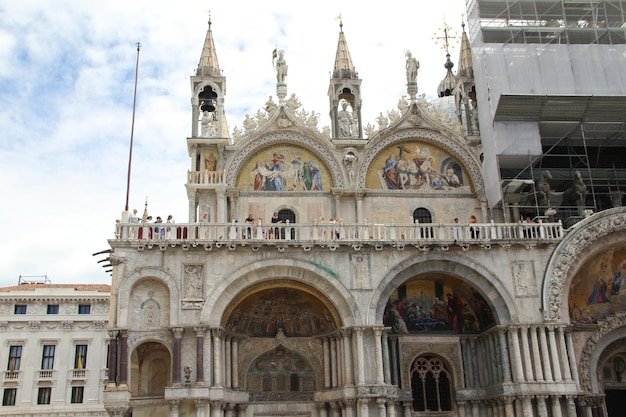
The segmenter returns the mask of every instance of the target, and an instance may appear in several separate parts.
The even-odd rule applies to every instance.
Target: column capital
[[[341,328],[339,332],[340,332],[341,336],[345,338],[345,337],[349,337],[352,333],[352,329],[348,328]]]
[[[359,405],[364,406],[369,404],[370,400],[369,398],[358,398],[358,401]]]
[[[195,327],[193,328],[196,333],[196,336],[199,337],[204,337],[206,333],[207,330],[206,327]]]
[[[172,327],[171,330],[176,340],[177,339],[181,339],[184,331],[184,328],[180,327]]]

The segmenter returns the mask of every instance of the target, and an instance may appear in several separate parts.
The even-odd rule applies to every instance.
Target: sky
[[[377,115],[395,109],[400,96],[406,95],[405,53],[408,49],[419,61],[418,88],[429,99],[436,97],[437,86],[446,74],[443,28],[449,26],[451,61],[458,64],[458,39],[465,16],[465,0],[363,2],[359,0],[301,2],[291,1],[110,0],[105,2],[77,0],[0,0],[0,253],[0,287],[17,285],[20,276],[26,279],[43,279],[44,275],[54,284],[83,283],[110,283],[110,276],[92,254],[110,248],[107,240],[114,237],[115,222],[125,209],[127,190],[129,206],[142,212],[147,199],[149,213],[156,217],[172,214],[179,224],[189,219],[185,182],[190,163],[185,140],[191,133],[191,78],[198,64],[210,16],[219,63],[227,82],[225,103],[229,132],[241,127],[247,113],[253,117],[276,92],[271,53],[276,48],[284,50],[289,69],[288,95],[295,94],[305,111],[321,113],[319,127],[330,126],[328,88],[338,41],[340,20],[361,85],[363,125],[374,124]],[[130,185],[127,189],[131,136],[133,141]],[[138,79],[134,123],[133,109],[136,74]],[[137,44],[141,43],[137,72]]]

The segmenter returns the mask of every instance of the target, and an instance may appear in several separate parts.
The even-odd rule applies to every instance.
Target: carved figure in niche
[[[567,206],[575,206],[580,209],[584,207],[587,191],[585,183],[583,182],[581,173],[578,171],[576,171],[574,177],[573,183],[570,188],[564,191],[562,201],[562,205]]]
[[[347,110],[348,103],[346,100],[342,100],[340,105],[342,109],[337,113],[339,128],[339,137],[352,137],[352,112]]]
[[[214,114],[211,112],[205,110],[201,119],[201,137],[209,137],[215,135],[215,129],[213,125],[214,119]]]
[[[405,56],[406,54],[406,71],[407,83],[414,83],[416,82],[419,66],[419,62],[416,58],[412,57],[411,51],[406,51]]]
[[[205,159],[205,169],[210,172],[216,171],[217,169],[217,159],[213,152],[210,152],[208,156]]]
[[[357,159],[356,155],[352,152],[348,152],[344,157],[344,164],[348,172],[348,175],[350,180],[350,184],[354,184],[355,168],[354,166]]]
[[[185,298],[202,298],[202,279],[201,275],[202,271],[202,266],[198,265],[189,265],[185,267]]]
[[[285,83],[288,70],[288,66],[284,57],[284,52],[285,51],[281,50],[278,52],[278,56],[275,63],[277,82],[280,83]]]

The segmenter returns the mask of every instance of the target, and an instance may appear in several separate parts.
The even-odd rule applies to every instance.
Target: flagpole
[[[129,156],[128,165],[127,182],[126,195],[125,208],[125,212],[129,212],[129,203],[130,181],[131,174],[132,156],[133,145],[134,131],[135,118],[136,108],[137,88],[138,80],[138,74],[139,54],[141,46],[142,46],[140,42],[136,42],[137,50],[136,66],[135,75],[134,96],[133,103],[133,107],[131,129]]]

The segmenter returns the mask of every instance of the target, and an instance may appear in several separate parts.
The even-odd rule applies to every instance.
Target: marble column
[[[364,222],[363,209],[363,199],[366,193],[362,192],[357,192],[355,193],[356,205],[356,219],[358,224],[362,224]],[[366,237],[365,236],[361,236],[360,235],[361,239],[366,239]]]
[[[538,330],[537,326],[532,326],[530,329],[531,342],[533,354],[532,358],[534,366],[535,374],[535,378],[537,382],[543,382],[544,380],[543,372],[542,368],[541,357],[539,346],[538,337]]]
[[[538,395],[536,396],[537,402],[537,413],[538,417],[548,417],[548,412],[546,402],[547,396],[545,395]]]
[[[565,334],[567,350],[567,355],[569,359],[569,363],[573,380],[575,381],[577,386],[580,386],[580,383],[577,366],[571,330],[570,327]]]
[[[358,327],[355,330],[357,345],[357,357],[356,366],[358,370],[358,374],[357,383],[359,385],[365,385],[365,372],[364,351],[363,334],[365,329]]]
[[[341,407],[339,403],[334,401],[329,403],[331,410],[331,417],[341,417]]]
[[[194,327],[196,334],[196,374],[197,376],[196,381],[196,385],[201,386],[205,386],[204,373],[204,338],[206,330],[204,327]]]
[[[109,336],[108,366],[108,377],[107,386],[110,390],[117,385],[117,367],[118,363],[117,348],[117,341],[118,331],[117,330],[108,332]]]
[[[220,401],[212,401],[210,402],[211,406],[211,417],[224,417],[224,404]]]
[[[395,399],[387,399],[386,403],[387,409],[387,417],[396,417],[396,404],[394,400]]]
[[[575,400],[576,397],[571,395],[567,395],[569,396],[566,396],[566,403],[567,417],[577,417],[577,414]]]
[[[382,342],[381,338],[383,329],[382,327],[376,327],[374,330],[375,355],[376,373],[376,384],[384,384],[384,374],[383,363],[382,346]]]
[[[411,417],[413,413],[412,412],[412,404],[409,402],[403,402],[403,417]]]
[[[471,401],[472,413],[472,417],[480,417],[480,401],[474,400]]]
[[[367,398],[360,398],[358,399],[360,414],[359,412],[359,417],[369,417],[369,399]]]
[[[238,366],[239,362],[238,357],[238,339],[233,337],[231,340],[232,346],[231,345],[232,367],[231,371],[232,375],[232,388],[238,388]]]
[[[323,348],[323,356],[324,378],[324,384],[327,389],[331,387],[331,378],[330,349],[329,342],[328,338],[322,338]]]
[[[224,417],[234,417],[235,404],[231,403],[229,403],[225,405],[224,410]]]
[[[382,349],[383,359],[384,379],[385,383],[392,384],[391,379],[390,365],[389,356],[389,349],[388,334],[387,330],[383,330],[382,339]]]
[[[532,407],[532,403],[531,401],[532,397],[528,395],[524,395],[521,397],[522,403],[523,416],[532,416],[534,415]]]
[[[174,336],[173,357],[173,363],[172,386],[181,386],[181,358],[182,340],[183,328],[176,327],[171,329]]]
[[[515,411],[513,406],[514,398],[515,397],[513,397],[508,396],[504,398],[504,416],[507,417],[515,417]]]
[[[555,326],[550,325],[548,328],[548,336],[550,351],[551,360],[553,368],[553,377],[555,381],[562,381],[561,366],[560,367],[561,360],[559,355],[557,343],[555,335]],[[567,352],[562,352],[564,356]]]
[[[354,399],[347,399],[345,400],[344,401],[345,417],[355,417],[355,404],[356,400]]]
[[[518,328],[512,325],[509,329],[509,340],[511,345],[511,349],[513,366],[513,377],[515,382],[524,382],[524,377],[521,358],[519,341],[518,334]]]
[[[231,348],[231,337],[226,335],[224,342],[225,353],[224,355],[225,387],[232,387],[231,372],[232,367]],[[229,417],[231,416],[226,416]]]
[[[337,387],[337,350],[336,341],[334,337],[330,337],[330,344],[331,366],[331,387]]]
[[[457,400],[457,404],[458,416],[461,417],[466,417],[466,409],[465,411],[466,402],[462,400]]]
[[[120,365],[119,372],[119,386],[122,391],[128,389],[128,331],[123,329],[120,333],[120,348],[119,361]]]
[[[400,385],[400,379],[398,373],[398,361],[397,342],[397,338],[394,337],[389,339],[390,341],[390,361],[391,379],[391,383],[395,385]]]
[[[560,355],[562,372],[563,376],[566,381],[572,381],[572,377],[571,370],[569,364],[569,353],[566,344],[564,331],[565,331],[564,327],[560,326],[556,328],[557,333],[556,335],[559,346]]]
[[[327,413],[326,403],[322,403],[318,404],[318,409],[319,417],[328,417],[328,411]]]
[[[179,415],[179,408],[180,400],[171,400],[169,401],[170,407],[170,417],[178,417]]]
[[[221,355],[222,350],[221,343],[221,330],[217,329],[212,329],[213,345],[213,371],[214,375],[213,377],[214,385],[220,387],[223,385],[221,369],[222,364]],[[212,416],[215,417],[221,417],[219,416]],[[212,406],[213,409],[213,403]]]
[[[548,382],[553,382],[552,370],[550,360],[545,328],[539,326],[538,330],[539,334],[539,338],[541,353],[542,363],[542,367],[544,371],[545,380]]]
[[[522,354],[525,373],[525,377],[526,381],[534,381],[535,379],[533,371],[532,361],[532,355],[529,344],[528,337],[528,326],[522,325],[520,328],[520,339],[522,343]]]
[[[506,328],[498,328],[498,336],[501,353],[502,366],[503,374],[503,383],[511,383],[511,372],[509,354],[507,345],[506,340]]]
[[[196,417],[206,417],[206,409],[207,401],[205,400],[194,400],[194,404],[196,408]]]
[[[245,417],[246,413],[247,405],[245,404],[239,404],[238,407],[238,417]],[[318,417],[325,417],[320,414],[320,416]]]
[[[341,332],[343,339],[344,366],[345,385],[353,385],[354,381],[353,372],[353,368],[351,358],[352,346],[350,336],[352,332],[348,329],[342,329]]]
[[[386,399],[384,398],[378,398],[376,399],[377,405],[377,411],[378,409],[377,417],[387,417],[386,406]]]
[[[562,411],[560,401],[560,396],[556,395],[551,397],[551,408],[552,414],[551,412],[551,417],[562,417]]]

